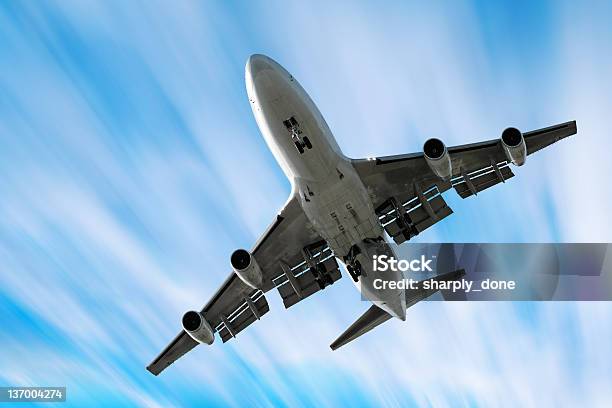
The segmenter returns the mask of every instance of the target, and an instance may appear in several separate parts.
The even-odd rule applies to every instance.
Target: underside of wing
[[[246,283],[236,272],[232,272],[221,286],[199,313],[193,312],[200,319],[204,327],[210,327],[209,336],[212,340],[216,332],[224,343],[234,338],[247,327],[259,319],[270,310],[265,293],[272,289],[277,288],[285,307],[289,307],[334,283],[341,278],[338,263],[324,240],[311,228],[296,197],[292,197],[285,205],[273,222],[247,255],[255,260],[261,274],[261,284],[258,288]],[[177,336],[147,368],[152,373],[156,375],[200,343],[184,328]]]
[[[146,367],[148,371],[157,376],[167,367],[179,358],[197,346],[198,342],[189,336],[185,331],[181,331],[169,345]]]
[[[467,198],[499,183],[505,182],[514,176],[509,164],[514,160],[512,147],[508,147],[500,138],[483,142],[453,147],[446,149],[448,164],[447,177],[440,177],[424,153],[415,153],[369,159],[353,160],[353,164],[365,185],[375,206],[379,218],[387,233],[399,244],[411,238],[452,213],[441,194],[452,188],[463,198]],[[525,157],[577,132],[576,122],[572,121],[524,133],[512,128],[516,133],[508,133],[513,136],[519,134],[517,141],[523,147]],[[520,150],[517,144],[516,151]]]

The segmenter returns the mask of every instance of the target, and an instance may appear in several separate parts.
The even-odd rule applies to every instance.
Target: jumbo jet
[[[524,133],[512,126],[502,131],[500,138],[448,148],[440,139],[432,138],[425,142],[421,152],[376,158],[350,159],[343,154],[321,113],[297,80],[278,63],[265,55],[252,55],[247,61],[245,75],[248,98],[258,126],[266,142],[292,186],[290,197],[268,228],[250,250],[238,249],[230,255],[232,272],[218,290],[200,311],[187,311],[182,318],[182,329],[178,335],[147,368],[154,376],[199,344],[212,345],[216,332],[225,343],[270,311],[265,295],[276,287],[286,309],[335,283],[342,275],[338,262],[342,263],[362,295],[373,305],[330,346],[334,350],[391,318],[405,320],[407,308],[435,293],[424,288],[409,291],[374,285],[375,279],[402,280],[401,272],[375,271],[372,264],[373,255],[395,257],[394,248],[387,242],[403,243],[450,215],[452,211],[440,194],[452,188],[464,199],[514,176],[509,165],[523,166],[527,156],[577,132],[576,121],[568,122]],[[460,271],[450,271],[433,279],[454,280],[462,276]]]

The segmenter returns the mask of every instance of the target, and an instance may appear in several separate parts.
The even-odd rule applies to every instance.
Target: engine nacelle
[[[243,249],[237,249],[231,256],[231,265],[234,271],[243,282],[254,289],[261,289],[263,285],[263,273],[255,258],[247,251]]]
[[[520,166],[525,163],[527,154],[526,146],[522,132],[516,128],[510,127],[502,132],[501,140],[504,151],[508,161],[513,163],[515,165]]]
[[[436,138],[431,138],[426,141],[423,147],[424,156],[428,165],[437,176],[443,179],[447,180],[451,177],[452,169],[450,156],[444,143],[440,140]]]
[[[209,324],[199,312],[193,311],[188,311],[183,315],[182,322],[183,329],[188,333],[188,335],[199,343],[211,345],[214,341],[214,332]]]

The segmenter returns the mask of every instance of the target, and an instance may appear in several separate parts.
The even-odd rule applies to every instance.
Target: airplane
[[[225,343],[270,311],[265,294],[275,287],[288,308],[335,283],[342,277],[338,261],[342,263],[364,298],[372,302],[372,306],[331,345],[333,351],[393,317],[405,321],[407,308],[433,294],[433,290],[376,289],[373,282],[383,274],[372,269],[372,256],[384,254],[396,258],[388,238],[400,245],[453,213],[441,194],[452,188],[464,199],[515,176],[508,165],[523,166],[527,156],[577,132],[576,122],[572,121],[524,133],[512,126],[502,131],[499,138],[477,143],[448,147],[438,138],[427,139],[421,152],[376,158],[350,159],[343,154],[321,113],[297,80],[277,62],[267,56],[256,54],[249,57],[244,71],[248,98],[258,126],[266,142],[292,186],[290,197],[268,228],[250,250],[238,249],[230,255],[232,272],[206,305],[199,311],[187,311],[182,318],[182,329],[178,335],[146,369],[156,375],[199,344],[213,345],[216,332]],[[433,278],[441,280],[456,280],[464,273],[460,269]],[[385,279],[404,279],[400,272],[385,271]]]

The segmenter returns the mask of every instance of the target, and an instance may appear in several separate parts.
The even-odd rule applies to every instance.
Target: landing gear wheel
[[[304,149],[302,145],[298,140],[297,142],[296,140],[295,145],[300,154],[303,154],[304,153]]]
[[[325,287],[334,283],[329,273],[327,273],[325,266],[322,264],[316,264],[312,270],[312,272],[318,285],[320,289],[324,289]]]
[[[312,147],[312,145],[308,137],[304,137],[303,140],[303,142],[306,148],[311,149]]]
[[[352,265],[347,265],[347,269],[352,279],[356,282],[358,282],[358,277],[359,277],[357,273]]]
[[[357,277],[362,276],[363,272],[362,274],[363,270],[362,267],[359,261],[355,261],[355,273]]]

